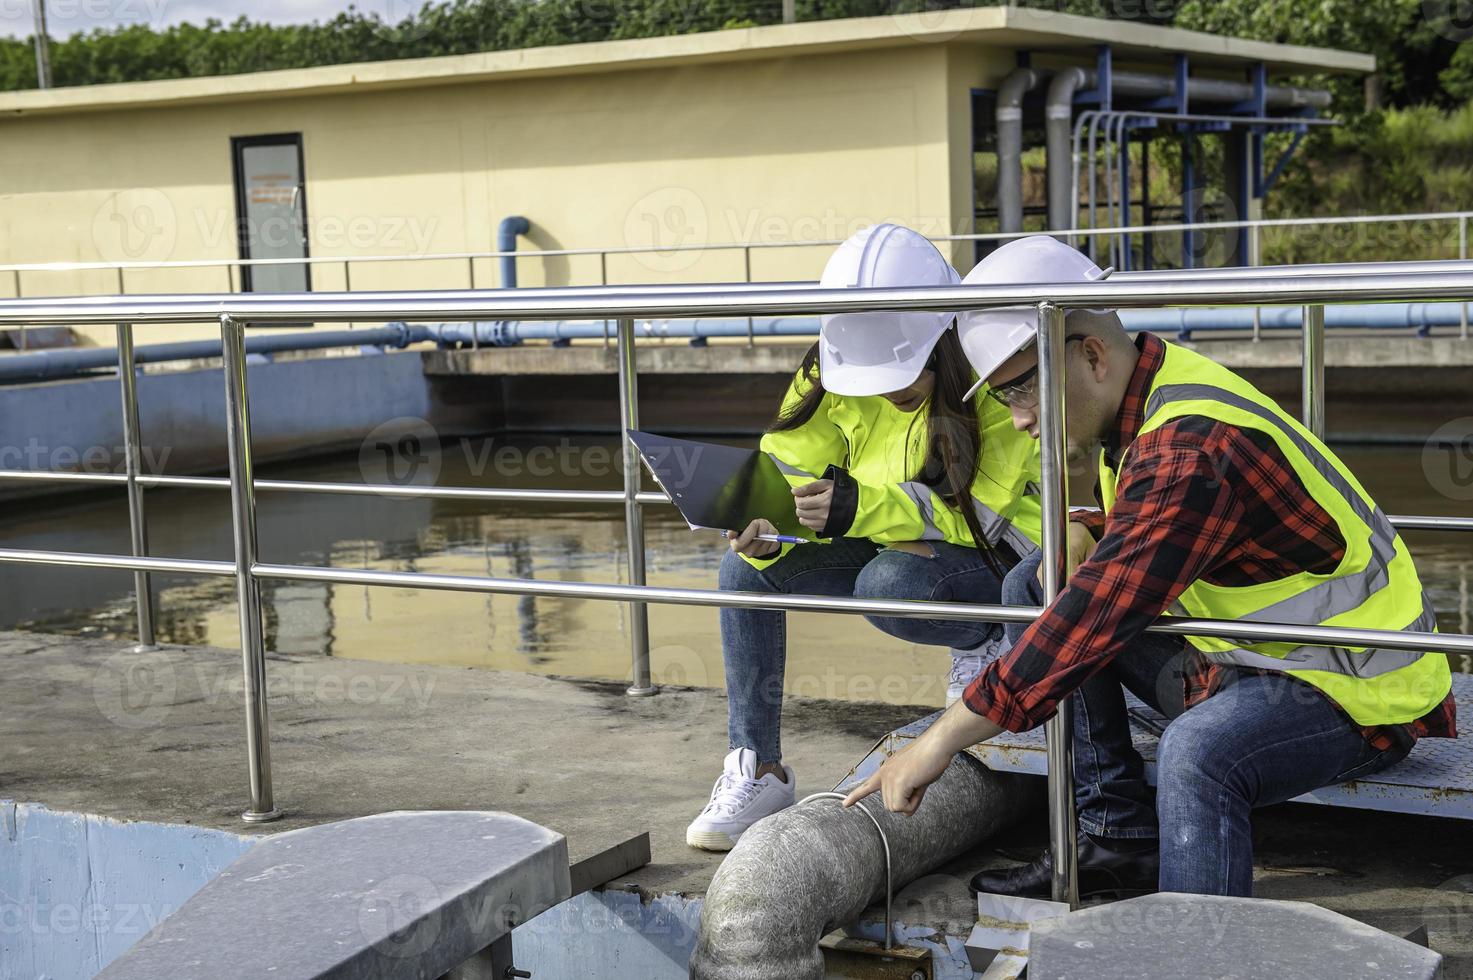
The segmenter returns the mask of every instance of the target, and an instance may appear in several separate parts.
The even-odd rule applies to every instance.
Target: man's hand
[[[774,535],[778,533],[777,528],[767,520],[761,518],[752,521],[740,534],[733,531],[726,532],[731,550],[758,559],[770,557],[780,551],[782,546],[777,542],[757,539],[757,535],[762,534]]]
[[[827,523],[833,499],[834,481],[825,479],[821,479],[792,488],[795,501],[795,509],[797,518],[804,526],[816,531],[821,531]]]
[[[881,791],[884,804],[888,810],[909,815],[915,813],[927,788],[942,775],[955,755],[968,747],[996,736],[1003,730],[989,719],[973,712],[961,701],[946,710],[928,730],[912,743],[886,760],[877,772],[851,791],[844,801],[844,806],[850,806],[877,790]]]
[[[1080,565],[1089,559],[1098,544],[1086,526],[1072,521],[1067,524],[1068,546],[1068,565],[1066,581]],[[1038,579],[1042,584],[1043,576],[1043,565],[1039,564]]]
[[[941,754],[934,751],[927,740],[921,739],[911,743],[884,761],[879,770],[850,792],[843,802],[844,807],[850,806],[877,790],[881,791],[883,802],[887,810],[908,815],[914,814],[919,806],[928,786],[939,778],[950,763],[953,754]]]

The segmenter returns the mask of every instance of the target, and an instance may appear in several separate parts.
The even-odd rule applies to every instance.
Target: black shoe
[[[1080,834],[1078,841],[1078,870],[1079,896],[1081,900],[1100,897],[1127,898],[1153,893],[1158,890],[1159,866],[1159,851],[1155,841],[1111,841],[1107,844],[1087,834]],[[1029,898],[1049,899],[1052,895],[1052,866],[1050,849],[1045,849],[1041,856],[1029,864],[1010,869],[982,872],[971,878],[970,887],[973,893],[987,893]]]

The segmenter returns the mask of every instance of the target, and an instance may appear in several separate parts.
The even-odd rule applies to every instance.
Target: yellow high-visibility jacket
[[[818,409],[808,421],[796,429],[765,434],[760,443],[794,486],[824,478],[836,479],[834,506],[822,537],[859,537],[882,544],[930,539],[974,547],[973,536],[961,512],[948,506],[937,492],[915,479],[925,460],[928,440],[927,406],[904,414],[883,396],[852,397],[826,392]],[[972,505],[990,545],[1006,544],[1020,557],[1037,549],[1041,534],[1038,444],[1028,434],[1014,429],[1008,409],[985,396],[985,388],[974,399],[982,442],[978,471],[971,488]],[[796,404],[813,382],[799,372],[781,405],[784,412]],[[784,545],[782,551],[764,559],[747,559],[759,568],[776,560],[792,546]]]

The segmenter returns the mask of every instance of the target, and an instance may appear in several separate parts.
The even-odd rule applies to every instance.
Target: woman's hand
[[[1086,526],[1080,523],[1071,521],[1067,525],[1068,547],[1068,565],[1066,581],[1078,567],[1090,558],[1097,544],[1093,536]],[[1043,580],[1043,565],[1039,564],[1038,575],[1041,584]]]
[[[795,499],[795,509],[797,518],[804,526],[816,531],[821,531],[827,524],[833,500],[834,484],[833,480],[821,479],[792,488]]]
[[[734,531],[727,531],[727,536],[732,550],[752,558],[768,558],[781,550],[781,544],[773,541],[759,540],[757,534],[777,535],[778,529],[766,519],[753,520],[740,534]]]

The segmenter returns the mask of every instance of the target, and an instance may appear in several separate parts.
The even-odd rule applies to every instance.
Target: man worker
[[[1132,342],[1113,311],[1081,310],[1068,313],[1064,346],[1067,448],[1073,460],[1100,453],[1097,494],[1104,511],[1070,527],[1071,557],[1080,563],[1037,621],[1010,631],[1013,649],[988,666],[929,730],[848,795],[846,806],[879,789],[889,810],[913,813],[955,753],[1003,732],[1032,730],[1052,715],[1064,697],[1073,696],[1080,897],[1164,891],[1249,896],[1252,888],[1251,809],[1374,772],[1401,760],[1420,737],[1457,737],[1449,667],[1442,653],[1241,641],[1143,632],[1163,612],[1216,619],[1432,632],[1436,619],[1406,546],[1359,482],[1325,444],[1245,380],[1201,355],[1143,332]],[[972,367],[1011,411],[1014,425],[1038,437],[1036,314],[995,308],[964,315],[958,326]],[[1037,236],[1007,244],[984,259],[965,281],[990,284],[1094,281],[1108,274],[1053,237]],[[1154,799],[1131,739],[1122,686],[1171,718],[1159,743]],[[1048,898],[1051,872],[1048,852],[1029,865],[972,879],[977,891]],[[1006,604],[1040,604],[1035,557],[1010,571],[1002,594]]]

